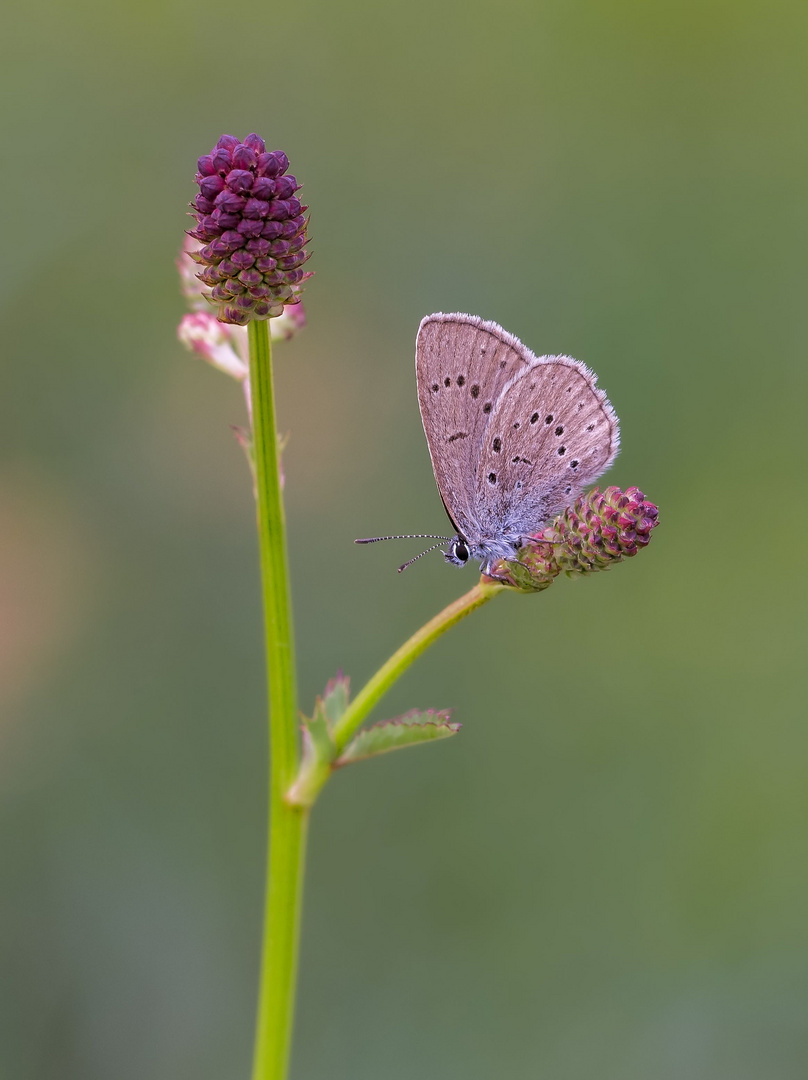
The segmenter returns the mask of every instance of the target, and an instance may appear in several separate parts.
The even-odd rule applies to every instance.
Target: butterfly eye
[[[461,562],[465,563],[469,557],[469,551],[467,545],[462,541],[458,541],[454,546],[454,554]]]

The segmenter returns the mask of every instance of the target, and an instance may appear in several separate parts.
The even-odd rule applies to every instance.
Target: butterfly
[[[445,561],[462,567],[470,558],[479,559],[484,574],[500,559],[516,559],[523,542],[571,503],[613,463],[619,448],[619,420],[590,368],[568,356],[535,356],[522,342],[495,323],[472,315],[435,313],[421,320],[416,343],[416,379],[421,416],[438,490],[455,533],[453,537],[433,537],[449,543]],[[376,537],[356,541],[361,544],[405,537]]]

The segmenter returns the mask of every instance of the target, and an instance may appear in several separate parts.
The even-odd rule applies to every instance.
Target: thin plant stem
[[[306,759],[293,785],[286,793],[287,803],[292,806],[311,807],[337,765],[340,754],[369,713],[382,697],[406,670],[431,644],[462,619],[506,588],[495,582],[480,580],[473,589],[446,607],[409,638],[386,662],[367,683],[335,724],[331,736],[331,749],[328,757]]]
[[[386,662],[366,684],[350,704],[336,725],[334,731],[334,740],[339,754],[375,705],[411,664],[439,637],[465,617],[504,590],[506,586],[481,580],[474,588],[450,604],[412,635]]]
[[[270,759],[269,840],[264,931],[253,1075],[253,1080],[286,1080],[293,1019],[305,846],[308,812],[285,802],[283,797],[298,769],[296,681],[286,539],[274,399],[271,350],[267,321],[252,321],[248,324],[259,546],[264,607],[266,652],[270,712],[269,735]]]
[[[382,697],[414,661],[445,632],[507,587],[492,581],[481,580],[473,589],[446,607],[409,638],[388,660],[365,685],[334,726],[330,755],[326,758],[304,760],[304,764],[294,783],[285,795],[289,805],[311,807],[337,765],[340,754],[369,713]]]

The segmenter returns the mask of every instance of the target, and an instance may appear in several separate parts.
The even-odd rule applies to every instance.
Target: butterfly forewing
[[[571,504],[585,485],[594,481],[612,463],[618,448],[618,422],[604,392],[597,389],[595,376],[584,365],[566,356],[534,358],[503,387],[490,418],[475,475],[475,503],[479,508],[478,521],[483,537],[532,534],[563,508]]]
[[[447,511],[455,526],[466,538],[477,540],[481,507],[477,501],[476,480],[482,450],[493,413],[506,385],[535,358],[522,344],[496,324],[465,314],[434,314],[422,320],[416,343],[416,370],[420,410],[437,485]]]

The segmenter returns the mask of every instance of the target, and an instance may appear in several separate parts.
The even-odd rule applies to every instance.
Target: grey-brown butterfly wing
[[[574,501],[582,489],[600,476],[613,462],[619,447],[619,421],[605,394],[596,385],[596,376],[583,364],[567,356],[532,356],[502,389],[490,416],[475,473],[475,504],[478,509],[478,523],[483,537],[534,534],[544,523]]]
[[[416,345],[416,373],[420,411],[437,485],[447,511],[455,527],[473,544],[481,536],[476,478],[492,415],[506,385],[535,358],[519,341],[496,324],[471,315],[438,313],[426,317],[420,325]]]

